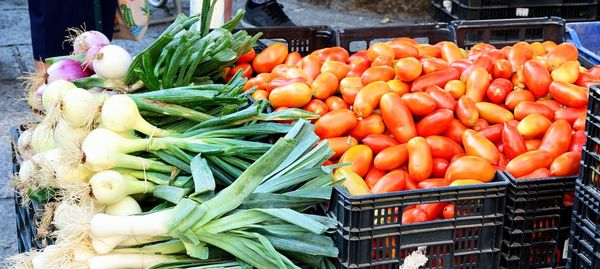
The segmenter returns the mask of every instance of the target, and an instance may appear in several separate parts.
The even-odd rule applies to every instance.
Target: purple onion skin
[[[48,68],[47,73],[48,77],[46,78],[48,83],[58,80],[62,80],[71,81],[90,76],[91,74],[88,70],[84,70],[84,68],[79,61],[69,59],[65,59],[57,62],[53,64]]]
[[[88,50],[94,46],[99,45],[106,45],[111,44],[109,40],[103,33],[96,31],[86,31],[77,36],[73,44],[74,54],[86,54]]]
[[[107,45],[108,44],[97,44],[99,45],[95,45],[89,48],[85,55],[85,63],[84,63],[87,68],[93,72],[94,72],[93,65],[93,61],[95,58],[100,49]]]

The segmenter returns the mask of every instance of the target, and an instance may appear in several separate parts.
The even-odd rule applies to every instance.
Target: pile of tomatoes
[[[372,44],[369,48],[352,54],[340,47],[320,49],[304,57],[296,52],[289,53],[285,44],[275,43],[256,55],[251,51],[231,72],[243,69],[250,78],[246,86],[255,99],[267,99],[275,109],[302,108],[321,115],[315,122],[317,134],[330,145],[335,154],[330,161],[334,163],[352,163],[335,171],[335,177],[345,178],[344,184],[353,195],[470,184],[481,184],[493,180],[496,170],[506,170],[518,179],[574,175],[578,174],[581,148],[585,141],[584,127],[587,109],[588,85],[600,82],[600,67],[586,69],[579,65],[577,49],[570,43],[539,42],[531,43],[521,42],[499,49],[487,44],[477,44],[467,51],[450,42],[423,45],[410,38],[398,38],[390,41]],[[423,214],[426,210],[418,210],[415,214]],[[442,215],[443,208],[434,211]]]

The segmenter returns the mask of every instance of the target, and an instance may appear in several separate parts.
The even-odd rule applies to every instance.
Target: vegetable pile
[[[332,241],[325,233],[335,228],[337,223],[332,219],[316,214],[316,206],[328,200],[334,183],[333,169],[343,165],[324,165],[334,154],[326,143],[321,143],[310,120],[319,118],[317,114],[299,109],[271,112],[266,100],[252,101],[243,90],[247,80],[240,72],[232,74],[226,83],[221,83],[225,70],[251,49],[258,36],[249,36],[245,31],[231,32],[243,15],[241,11],[229,24],[208,32],[209,11],[215,6],[204,0],[204,17],[182,15],[150,46],[134,58],[97,32],[84,32],[75,38],[75,55],[52,59],[46,83],[32,95],[32,103],[42,116],[38,124],[30,126],[19,137],[20,170],[13,184],[25,201],[33,200],[47,204],[44,219],[38,228],[39,233],[54,238],[54,244],[36,252],[19,255],[10,259],[14,268],[298,268],[334,268],[329,258],[337,257],[338,252]],[[203,26],[197,31],[189,28],[198,21]]]
[[[231,70],[243,69],[248,77],[256,72],[244,89],[257,88],[252,94],[255,100],[267,99],[278,112],[293,108],[302,108],[322,116],[314,122],[318,136],[328,142],[335,154],[329,161],[333,163],[351,162],[352,166],[336,169],[336,177],[347,179],[342,183],[352,195],[360,195],[484,183],[494,180],[495,170],[505,170],[519,179],[578,175],[581,148],[585,141],[584,129],[589,84],[600,82],[600,67],[585,69],[579,64],[577,49],[570,43],[556,44],[552,41],[529,43],[523,42],[499,49],[487,44],[477,44],[467,51],[450,42],[441,42],[435,45],[421,44],[411,38],[398,38],[390,41],[374,43],[367,49],[352,54],[340,47],[320,49],[304,57],[295,52],[290,53],[280,44],[271,45],[246,63],[240,63]],[[437,204],[407,210],[403,216],[403,223],[453,217],[452,205]]]

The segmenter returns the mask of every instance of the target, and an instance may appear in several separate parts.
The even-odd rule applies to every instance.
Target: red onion
[[[106,45],[111,44],[109,40],[103,33],[96,31],[86,31],[77,36],[73,42],[74,54],[86,54],[88,50],[94,46],[99,45]]]
[[[102,48],[107,45],[105,44],[98,44],[89,48],[85,55],[85,66],[92,71],[94,71],[93,66],[93,61],[100,50]]]
[[[47,72],[48,78],[47,82],[49,83],[58,80],[62,80],[71,81],[82,78],[90,76],[90,73],[85,70],[81,63],[75,60],[70,59],[66,59],[57,62],[53,64],[48,68]]]

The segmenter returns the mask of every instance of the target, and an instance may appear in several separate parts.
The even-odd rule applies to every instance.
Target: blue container
[[[580,22],[576,23],[567,23],[567,32],[566,36],[568,41],[573,43],[578,49],[580,55],[592,65],[600,65],[600,42],[597,41],[600,39],[600,22]]]

